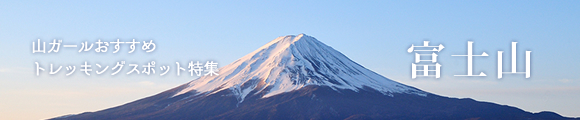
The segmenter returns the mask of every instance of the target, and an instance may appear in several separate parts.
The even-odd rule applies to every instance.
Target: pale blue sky
[[[338,50],[360,64],[391,79],[440,95],[463,98],[467,97],[507,105],[515,106],[527,111],[536,112],[547,110],[556,112],[562,115],[580,117],[580,76],[578,72],[580,55],[578,53],[580,41],[580,1],[560,1],[404,1],[348,1],[344,2],[326,1],[294,1],[290,2],[268,1],[234,2],[206,2],[202,1],[180,2],[133,1],[100,1],[96,2],[74,1],[0,1],[0,87],[0,119],[39,119],[74,113],[99,110],[119,105],[158,93],[189,81],[195,77],[177,76],[174,70],[164,77],[140,75],[97,75],[87,76],[78,71],[72,76],[64,77],[64,72],[52,76],[45,73],[36,78],[34,71],[34,62],[40,62],[44,67],[51,63],[58,65],[77,65],[86,62],[112,65],[121,60],[142,65],[154,59],[160,66],[164,64],[174,66],[175,62],[185,63],[189,61],[216,61],[221,66],[226,65],[256,49],[279,36],[305,33]],[[146,53],[139,50],[135,53],[126,54],[128,46],[122,47],[120,53],[77,53],[78,49],[62,49],[58,54],[32,54],[31,45],[37,38],[46,41],[60,39],[69,44],[77,44],[81,42],[110,41],[116,40],[127,41],[134,39],[138,41],[153,40],[158,45],[154,53]],[[410,68],[414,56],[405,51],[412,44],[421,45],[423,40],[430,40],[432,44],[442,44],[446,47],[440,54],[439,60],[443,70],[441,79],[411,79]],[[523,75],[505,75],[503,79],[497,80],[496,72],[497,50],[505,51],[504,70],[508,70],[510,42],[518,41],[518,57],[522,58],[525,50],[532,50],[532,77],[525,80]],[[466,58],[450,56],[457,54],[465,54],[468,40],[474,41],[474,55],[486,51],[490,57],[475,57],[474,62],[474,72],[485,72],[488,77],[452,77],[466,72]],[[518,59],[519,69],[523,68],[523,59]]]

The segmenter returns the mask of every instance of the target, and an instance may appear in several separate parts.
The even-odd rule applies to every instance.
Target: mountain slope
[[[190,82],[158,94],[119,106],[95,112],[88,112],[76,115],[69,115],[53,119],[198,119],[342,119],[567,119],[552,112],[530,113],[514,107],[485,102],[481,102],[470,99],[459,99],[440,96],[430,93],[393,81],[367,69],[349,59],[339,52],[312,37],[301,34],[296,36],[285,36],[277,38],[251,53],[226,66],[219,69],[219,75],[201,77]]]

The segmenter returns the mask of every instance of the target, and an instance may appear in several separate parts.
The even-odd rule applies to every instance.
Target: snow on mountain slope
[[[174,96],[180,95],[189,92],[195,92],[196,95],[203,94],[212,94],[224,90],[231,90],[236,96],[241,104],[246,96],[252,91],[257,91],[254,93],[267,93],[261,97],[264,98],[302,88],[309,85],[328,86],[335,90],[342,89],[349,89],[354,91],[358,91],[366,87],[374,89],[386,95],[393,96],[393,93],[401,93],[414,94],[422,96],[426,96],[427,92],[393,81],[365,68],[351,60],[339,52],[312,37],[302,34],[296,36],[292,35],[279,37],[275,39],[251,53],[226,66],[220,68],[217,76],[204,76],[192,81],[188,83],[186,88],[180,90]]]

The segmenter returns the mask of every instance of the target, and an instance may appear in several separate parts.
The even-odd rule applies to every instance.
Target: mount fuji
[[[290,119],[450,119],[534,119],[543,120],[570,119],[551,112],[532,113],[510,106],[478,101],[468,98],[460,99],[441,96],[393,81],[361,66],[336,50],[312,37],[304,34],[279,37],[230,64],[220,68],[217,75],[201,77],[167,91],[119,106],[94,112],[89,112],[73,115],[67,115],[51,119],[57,120],[64,119],[79,120],[94,119],[273,119],[277,120]]]

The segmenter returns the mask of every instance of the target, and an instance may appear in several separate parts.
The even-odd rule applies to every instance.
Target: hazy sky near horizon
[[[445,96],[473,99],[518,107],[529,112],[553,111],[565,116],[580,117],[580,77],[579,72],[580,48],[580,1],[564,0],[560,1],[365,1],[336,2],[332,1],[253,1],[217,2],[195,1],[184,2],[126,1],[0,1],[0,119],[43,119],[69,114],[100,110],[120,105],[158,93],[196,78],[185,75],[177,76],[174,69],[175,63],[185,64],[190,61],[215,61],[224,66],[249,53],[277,37],[304,33],[311,36],[341,52],[354,61],[388,78],[426,91]],[[84,42],[109,41],[145,41],[154,40],[157,49],[151,53],[144,53],[138,45],[135,53],[127,53],[129,45],[121,46],[120,53],[112,53],[113,47],[109,45],[107,53],[84,52],[78,53],[78,48],[62,48],[57,54],[32,54],[32,44],[38,39],[47,42],[57,39],[67,44],[80,44]],[[443,65],[440,79],[425,78],[411,79],[411,64],[415,57],[406,51],[412,44],[421,46],[425,39],[434,45],[443,44],[446,48],[439,53],[439,63]],[[172,69],[167,75],[121,74],[112,76],[109,69],[106,74],[86,76],[78,69],[85,62],[112,66],[120,61],[142,65],[154,60],[158,65],[169,65]],[[504,71],[509,71],[511,46],[512,41],[518,42],[518,58],[523,58],[526,50],[532,51],[532,76],[528,80],[522,75],[506,75],[501,79],[497,80],[497,51],[504,51]],[[451,57],[467,53],[467,41],[474,41],[474,54],[485,52],[490,56],[474,58],[474,74],[485,72],[487,77],[455,77],[452,75],[467,74],[466,57]],[[36,77],[34,62],[39,62],[46,70],[51,63],[64,66],[57,75],[50,75],[45,71]],[[77,65],[77,71],[72,76],[65,76],[65,65]],[[518,59],[518,69],[523,70],[524,60]],[[128,71],[127,65],[121,73]]]

